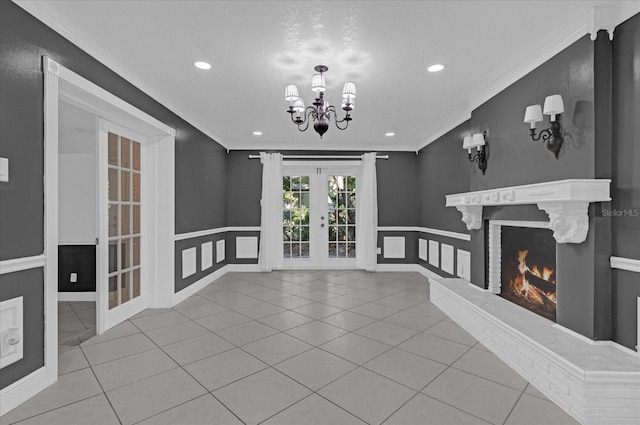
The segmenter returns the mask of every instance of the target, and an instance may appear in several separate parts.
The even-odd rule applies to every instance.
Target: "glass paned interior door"
[[[311,217],[310,202],[310,176],[283,176],[283,218],[282,222],[283,228],[283,255],[285,259],[298,259],[302,258],[307,259],[310,257],[310,246],[311,236],[310,221]]]
[[[320,168],[296,165],[284,170],[282,184],[282,231],[283,237],[282,252],[285,268],[346,268],[355,267],[356,251],[356,173],[352,166],[348,168]]]
[[[327,228],[327,244],[325,249],[329,259],[340,258],[356,258],[356,180],[355,176],[343,175],[327,175],[327,215],[328,219]]]
[[[108,184],[107,188],[108,230],[108,306],[110,310],[140,296],[141,276],[142,271],[141,262],[141,165],[140,157],[141,147],[139,142],[108,131]]]

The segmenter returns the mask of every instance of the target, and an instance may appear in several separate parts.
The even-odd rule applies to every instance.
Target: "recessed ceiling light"
[[[395,133],[393,132],[389,132],[385,133],[386,138],[387,137],[391,137],[395,135]]]
[[[209,63],[200,61],[198,61],[194,63],[195,66],[200,69],[207,70],[211,68],[211,66]]]
[[[262,132],[260,131],[255,131],[254,130],[253,135],[257,136],[261,136],[262,134]]]
[[[444,69],[444,65],[440,64],[435,64],[430,66],[426,69],[430,72],[436,72],[440,71]]]

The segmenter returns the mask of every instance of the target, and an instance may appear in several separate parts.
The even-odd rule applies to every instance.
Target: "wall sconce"
[[[543,115],[540,105],[531,105],[526,107],[524,122],[530,124],[530,136],[533,141],[539,141],[542,137],[542,142],[546,144],[547,149],[553,153],[557,159],[564,141],[565,132],[561,124],[561,115],[564,111],[563,98],[558,94],[547,96],[544,103],[544,114],[550,116],[550,123],[549,127],[541,131],[536,135],[535,127],[537,122],[543,121]]]
[[[468,150],[468,158],[470,162],[476,162],[483,175],[484,175],[487,167],[487,162],[486,151],[485,147],[486,141],[485,142],[486,131],[484,132],[465,136],[463,142],[463,148]],[[477,153],[474,155],[472,155],[472,149],[477,147]]]

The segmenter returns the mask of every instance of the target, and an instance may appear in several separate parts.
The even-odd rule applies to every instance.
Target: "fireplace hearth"
[[[503,226],[501,232],[501,247],[500,251],[501,275],[501,281],[500,296],[549,320],[556,321],[556,247],[554,238],[551,230],[542,228]]]

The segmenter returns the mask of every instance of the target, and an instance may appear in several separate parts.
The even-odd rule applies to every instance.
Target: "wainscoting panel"
[[[454,275],[454,246],[447,244],[441,244],[441,269],[447,273]]]
[[[236,258],[241,259],[254,259],[258,258],[258,237],[254,236],[242,237],[237,236],[236,239]]]
[[[195,247],[187,249],[182,251],[182,277],[183,279],[196,273],[197,268],[196,267],[196,257],[197,251]]]
[[[219,263],[225,260],[225,241],[226,240],[222,239],[216,242],[216,263]]]
[[[202,244],[201,245],[201,271],[205,270],[212,267],[213,263],[213,242],[207,242]]]
[[[420,238],[419,239],[419,259],[423,260],[424,261],[428,261],[428,241],[424,239]]]
[[[435,267],[440,267],[439,256],[439,242],[431,240],[429,240],[429,264]]]
[[[390,236],[388,237],[384,237],[383,241],[383,254],[384,258],[405,258],[405,236]]]
[[[470,281],[471,277],[471,265],[470,252],[465,250],[457,249],[457,268],[456,275],[466,280]]]

